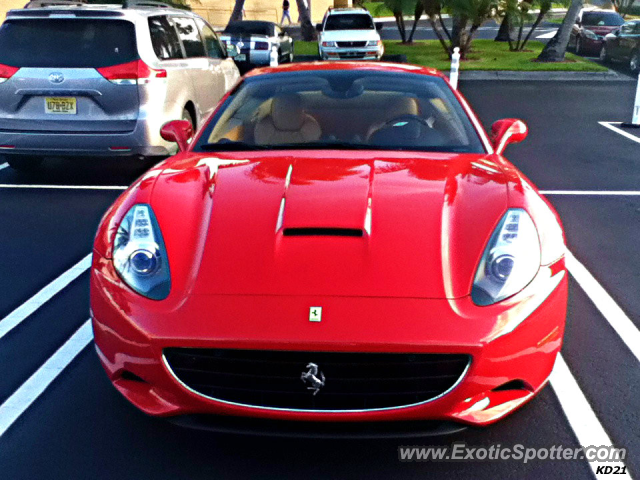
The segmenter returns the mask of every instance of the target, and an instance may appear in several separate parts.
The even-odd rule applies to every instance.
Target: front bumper
[[[352,48],[338,48],[320,47],[319,52],[322,60],[380,60],[384,52],[383,48],[374,47]]]
[[[132,131],[125,132],[93,133],[63,133],[0,131],[0,145],[6,146],[0,149],[0,154],[13,155],[46,156],[94,156],[98,157],[141,156],[147,157],[168,156],[175,153],[176,147],[160,138],[159,133],[160,127],[154,122],[150,123],[145,121],[139,120]]]
[[[148,414],[160,416],[195,415],[200,414],[314,422],[447,421],[476,425],[490,424],[511,412],[533,397],[546,383],[562,343],[567,305],[567,277],[564,268],[555,271],[545,268],[517,300],[488,307],[476,307],[468,297],[454,300],[342,297],[296,297],[205,295],[174,302],[171,296],[161,303],[143,299],[122,284],[109,261],[95,253],[91,275],[91,303],[96,349],[110,380],[129,401]],[[217,348],[278,350],[364,352],[464,353],[472,356],[471,366],[462,380],[448,394],[414,406],[376,410],[345,412],[298,411],[232,404],[207,398],[186,388],[172,374],[163,360],[163,350],[169,347]],[[309,305],[321,305],[330,316],[319,325],[298,319],[301,312],[308,312]]]

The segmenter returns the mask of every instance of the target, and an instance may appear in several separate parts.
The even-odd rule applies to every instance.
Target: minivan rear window
[[[70,19],[22,19],[20,20],[7,20],[0,28],[0,64],[18,67],[69,68],[101,68],[130,62],[139,59],[137,51],[134,23],[122,20]]]

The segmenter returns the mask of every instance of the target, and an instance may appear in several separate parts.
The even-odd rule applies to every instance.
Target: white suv
[[[376,25],[371,15],[367,10],[359,8],[339,8],[337,9],[329,9],[325,15],[322,23],[315,26],[320,33],[318,41],[320,58],[324,60],[379,60],[385,51],[378,30],[383,24]]]

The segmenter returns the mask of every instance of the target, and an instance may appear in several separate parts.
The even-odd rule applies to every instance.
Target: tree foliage
[[[550,10],[552,6],[551,0],[527,0],[523,1],[513,0],[501,0],[499,12],[503,15],[506,20],[510,34],[508,38],[509,46],[511,51],[522,51],[536,29]],[[533,22],[525,37],[524,33],[525,24]],[[516,37],[512,38],[510,32],[517,29]],[[531,13],[534,9],[539,11],[535,16]]]
[[[406,26],[404,20],[404,16],[405,12],[413,12],[416,4],[416,0],[384,0],[376,9],[376,13],[378,14],[386,8],[391,11],[395,19],[396,25],[398,29],[402,43],[408,43],[406,30]]]
[[[494,16],[498,8],[498,0],[422,0],[424,10],[437,37],[446,53],[450,56],[455,47],[459,47],[462,60],[464,59],[469,51],[474,37],[481,25]],[[442,15],[443,11],[450,14],[453,20],[452,30],[448,29],[443,20]]]
[[[630,10],[635,0],[610,0],[614,8],[621,16],[626,17]]]

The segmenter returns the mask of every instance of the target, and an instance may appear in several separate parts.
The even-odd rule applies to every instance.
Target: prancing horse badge
[[[309,321],[312,322],[321,322],[322,314],[322,307],[310,307],[309,316]]]

